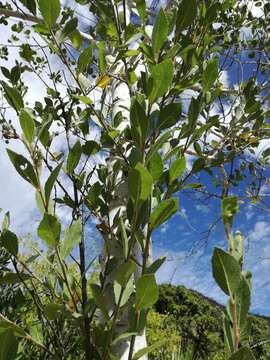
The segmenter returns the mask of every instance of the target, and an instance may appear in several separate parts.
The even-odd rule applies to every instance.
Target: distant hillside
[[[159,299],[155,305],[155,313],[151,314],[150,321],[149,337],[151,343],[151,338],[167,337],[169,347],[181,347],[181,352],[192,352],[191,359],[195,360],[216,359],[222,359],[222,357],[214,357],[218,354],[222,354],[223,350],[223,340],[222,319],[224,306],[196,291],[187,289],[183,286],[161,285]],[[270,339],[270,317],[251,315],[249,316],[250,324],[250,335],[246,337],[245,342],[254,347],[253,351],[256,359],[265,360],[270,360],[270,343],[259,345],[260,343]],[[161,359],[157,354],[153,354],[151,359]],[[165,354],[162,359],[171,359],[170,357]],[[167,352],[164,346],[164,352]]]
[[[223,311],[225,308],[225,306],[219,303],[213,299],[195,290],[186,288],[187,287],[182,286],[184,289],[199,296],[200,297],[208,301],[212,305],[222,309]],[[250,313],[251,316],[253,316],[266,320],[269,324],[270,327],[270,316],[267,316],[259,314],[254,313]]]

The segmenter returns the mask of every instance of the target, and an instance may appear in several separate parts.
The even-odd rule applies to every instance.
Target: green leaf
[[[128,261],[122,264],[117,270],[115,276],[115,281],[116,281],[123,287],[125,287],[127,284],[130,278],[135,271],[136,269],[136,265],[134,261],[132,260],[128,260]]]
[[[171,183],[178,178],[182,176],[183,173],[186,168],[186,162],[185,157],[180,157],[182,158],[178,158],[174,161],[169,170],[169,175],[170,183]]]
[[[73,46],[77,49],[79,50],[81,47],[83,43],[83,39],[81,33],[77,30],[76,30],[72,33],[71,33],[69,37],[71,41]]]
[[[197,14],[197,1],[195,0],[183,0],[178,8],[176,23],[176,36],[179,37],[181,31],[185,29],[191,25],[195,19]]]
[[[64,41],[64,39],[68,37],[77,29],[78,24],[78,20],[77,18],[73,18],[67,22],[61,32],[60,38],[59,40],[60,42]]]
[[[72,95],[73,98],[78,100],[87,105],[91,105],[92,104],[92,100],[88,97],[80,95]]]
[[[105,44],[102,40],[100,43],[99,41],[97,45],[98,51],[98,57],[99,71],[102,75],[103,74],[106,72],[106,64],[104,51],[105,47]]]
[[[149,167],[148,165],[149,171],[154,181],[158,180],[162,175],[163,173],[163,162],[161,157],[157,151],[152,157],[151,161],[149,163]]]
[[[19,118],[21,127],[23,131],[25,138],[29,143],[33,142],[33,141],[35,137],[35,123],[33,119],[29,110],[27,109],[21,109]]]
[[[100,183],[99,182],[95,182],[90,188],[89,193],[88,191],[88,196],[87,198],[92,206],[96,206],[100,195],[102,190],[102,187]]]
[[[81,156],[82,150],[81,145],[79,139],[70,150],[68,155],[67,162],[67,169],[69,173],[73,173],[73,172],[79,163]]]
[[[166,257],[162,257],[158,259],[153,262],[146,270],[146,274],[154,274],[162,265],[165,262],[166,258]]]
[[[189,108],[188,115],[188,121],[189,129],[194,131],[196,127],[197,121],[200,111],[200,100],[192,97]]]
[[[45,242],[47,246],[53,248],[57,246],[59,242],[60,238],[61,230],[61,225],[56,217],[52,215],[46,213],[45,212],[42,220],[39,225],[38,230],[38,236]]]
[[[64,240],[60,243],[60,254],[62,259],[64,259],[71,253],[75,246],[79,244],[81,240],[82,234],[82,230],[81,221],[79,220],[75,220],[72,225],[65,230]]]
[[[153,274],[146,274],[141,276],[141,278],[137,281],[136,286],[136,303],[135,305],[137,310],[140,310],[148,308],[155,304],[156,301],[158,300],[159,292],[158,286],[156,282],[155,277]]]
[[[5,82],[1,81],[1,84],[4,90],[4,94],[6,99],[11,106],[18,112],[24,107],[23,99],[17,89],[11,87],[6,84]]]
[[[229,254],[221,249],[215,247],[214,252],[212,259],[212,266],[213,276],[219,286],[227,295],[231,296],[236,290],[239,285],[241,278],[241,270],[239,264],[234,257]]]
[[[164,43],[167,39],[168,34],[169,30],[169,26],[168,21],[164,12],[162,6],[156,18],[153,30],[152,37],[152,45],[154,57],[158,57],[157,56]]]
[[[20,0],[20,1],[32,14],[36,15],[36,4],[35,0]]]
[[[153,211],[150,216],[150,228],[153,229],[157,228],[159,226],[167,220],[177,211],[178,207],[178,199],[176,198],[172,198],[163,201],[160,203],[158,205]]]
[[[107,304],[108,306],[108,301],[102,292],[102,290],[100,286],[96,284],[92,284],[90,285],[94,301],[96,305],[102,312],[106,319],[107,320],[111,319],[109,318]]]
[[[145,20],[147,17],[146,7],[146,3],[145,0],[135,0],[136,2],[136,7],[140,16],[142,20]]]
[[[137,163],[137,165],[129,171],[128,179],[128,183],[129,191],[131,198],[136,202],[139,200],[143,200],[141,201],[147,200],[152,190],[153,179],[149,172],[148,171],[141,163]]]
[[[10,224],[10,213],[8,212],[6,212],[3,219],[2,224],[2,230],[5,230],[9,228]]]
[[[18,341],[13,332],[11,329],[1,329],[0,327],[0,360],[12,360],[16,358],[17,350],[18,352]]]
[[[36,174],[32,165],[28,160],[21,155],[16,153],[13,151],[7,148],[7,152],[9,157],[17,172],[28,182],[38,189],[39,187],[39,183]]]
[[[161,135],[155,142],[151,147],[147,155],[146,156],[146,164],[147,164],[151,161],[153,157],[164,144],[166,142],[167,142],[171,135],[172,134],[172,130],[168,130],[168,131]]]
[[[60,14],[61,8],[60,1],[58,0],[38,0],[39,7],[40,11],[45,23],[50,27],[52,27],[54,25],[55,25],[57,19]]]
[[[95,154],[101,150],[100,146],[97,142],[93,141],[86,141],[84,145],[82,147],[82,151],[85,155],[90,156]]]
[[[159,115],[157,126],[158,130],[163,130],[172,126],[174,126],[179,119],[181,115],[181,104],[179,103],[172,103],[162,108]]]
[[[255,360],[255,358],[251,350],[247,347],[242,347],[227,360]]]
[[[4,248],[11,254],[15,256],[17,255],[18,251],[18,239],[15,233],[11,232],[12,231],[5,229],[7,230],[2,231],[1,236],[1,243]]]
[[[233,223],[233,220],[239,209],[239,206],[237,197],[233,196],[234,197],[227,197],[222,199],[221,209],[222,211],[222,219],[224,224],[230,224],[232,227]]]
[[[127,283],[124,289],[123,288],[119,283],[115,281],[114,284],[114,289],[115,303],[118,305],[121,294],[122,294],[121,300],[120,303],[120,307],[124,306],[127,302],[134,291],[134,284],[133,277],[131,277]]]
[[[112,342],[111,344],[112,346],[116,345],[119,341],[127,339],[131,337],[132,336],[138,334],[135,332],[129,332],[127,333],[123,333],[115,338]]]
[[[151,72],[152,80],[152,84],[151,91],[149,95],[149,101],[152,103],[159,97],[163,96],[169,89],[172,83],[173,77],[173,65],[172,60],[168,59],[167,59],[162,62],[154,66],[153,67]]]
[[[142,105],[136,100],[134,100],[131,105],[130,113],[130,117],[131,129],[132,137],[136,142],[141,149],[143,148],[145,141],[147,133],[148,125],[148,120],[146,117],[145,111]]]
[[[77,66],[77,73],[80,73],[85,71],[90,63],[93,61],[93,50],[92,45],[90,45],[82,51],[78,59]]]
[[[161,347],[166,343],[167,339],[162,339],[147,347],[145,347],[140,350],[136,352],[132,358],[132,360],[137,360],[144,356],[144,355],[152,352]]]
[[[224,341],[225,345],[226,353],[231,354],[233,351],[233,337],[231,325],[231,321],[228,315],[226,317],[223,313],[223,323]]]
[[[240,283],[237,289],[235,294],[236,298],[237,311],[238,325],[239,328],[242,329],[245,327],[245,324],[248,312],[250,307],[251,297],[251,292],[248,281],[246,279],[242,274],[241,277]]]
[[[9,273],[5,273],[5,275],[0,275],[0,284],[17,284],[22,282],[23,281],[29,280],[32,277],[28,274],[22,273],[17,273],[7,272]]]
[[[218,65],[219,61],[218,58],[214,58],[208,62],[206,67],[204,71],[203,72],[202,80],[203,88],[204,92],[210,91],[215,81],[217,80],[218,76]]]
[[[63,162],[61,162],[51,173],[47,180],[45,184],[45,196],[46,204],[49,204],[51,192],[56,181],[60,171],[62,167]]]

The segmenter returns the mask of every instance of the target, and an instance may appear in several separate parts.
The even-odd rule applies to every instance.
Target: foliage
[[[38,249],[26,259],[20,245],[20,241],[8,223],[1,229],[1,245],[8,253],[12,266],[1,279],[2,283],[15,285],[23,295],[26,306],[36,308],[30,323],[20,315],[14,322],[2,314],[0,324],[5,333],[1,338],[4,351],[10,347],[7,334],[17,343],[21,354],[28,340],[40,358],[54,359],[71,357],[98,360],[114,360],[125,356],[130,360],[139,358],[156,350],[160,343],[136,348],[137,339],[143,339],[148,311],[159,297],[155,273],[164,260],[152,264],[152,233],[177,212],[182,191],[202,188],[208,185],[192,182],[203,171],[214,177],[215,172],[226,173],[226,166],[231,169],[231,177],[219,177],[217,183],[225,203],[231,185],[236,186],[243,178],[237,169],[243,157],[246,173],[255,174],[249,158],[261,139],[269,138],[268,112],[266,108],[268,83],[261,89],[254,74],[234,87],[224,89],[220,81],[222,64],[239,62],[239,53],[252,57],[256,48],[268,47],[267,18],[257,21],[244,3],[233,0],[215,1],[182,0],[168,2],[166,9],[153,13],[144,2],[98,0],[87,5],[94,24],[84,32],[80,30],[84,26],[73,9],[76,2],[86,4],[84,0],[74,0],[67,8],[57,0],[20,0],[0,5],[0,23],[12,32],[7,45],[1,46],[0,55],[6,62],[14,45],[20,47],[15,65],[2,66],[1,94],[3,99],[0,121],[2,136],[7,145],[7,154],[18,175],[31,185],[36,194],[40,217],[36,233],[45,251]],[[247,295],[247,276],[241,273],[242,255],[235,237],[228,253],[220,249],[215,251],[213,262],[215,279],[233,303],[237,292]],[[197,320],[195,312],[192,330],[193,352],[201,356],[215,348],[220,338],[207,334],[215,328],[214,320],[201,314]],[[85,229],[90,219],[96,223],[104,245],[99,257],[100,263],[98,281],[90,285],[89,269],[94,261],[87,259]],[[228,240],[235,208],[233,201],[223,206],[222,218],[226,218],[225,229]],[[27,80],[27,74],[38,80],[43,100],[31,99],[31,85]],[[257,57],[256,68],[267,81],[269,75],[266,55]],[[236,320],[243,324],[250,304],[247,300],[242,316],[233,319],[233,330],[237,330]],[[239,351],[247,355],[249,348],[239,349],[239,335],[228,354]],[[184,350],[188,349],[186,332],[187,324],[182,328],[181,341]],[[47,270],[40,273],[32,267],[37,258]],[[252,35],[250,39],[243,39],[242,32],[247,25]],[[187,166],[186,159],[192,156],[192,167]],[[61,214],[61,209],[68,215],[69,224]],[[11,16],[19,21],[13,25],[9,24]],[[224,111],[225,103],[229,110],[227,116]],[[28,22],[36,24],[28,30]],[[185,94],[193,94],[186,102]],[[148,25],[154,21],[151,33]],[[214,110],[217,105],[220,110],[218,115]],[[74,257],[74,249],[78,250],[78,256]],[[270,9],[265,4],[265,14]]]

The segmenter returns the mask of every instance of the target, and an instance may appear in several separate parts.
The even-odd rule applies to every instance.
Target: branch
[[[33,15],[19,12],[20,11],[6,9],[4,8],[0,8],[0,16],[11,17],[22,20],[32,22],[36,24],[38,24],[43,23],[43,19]],[[94,40],[91,35],[87,34],[83,32],[79,31],[80,35],[86,40],[90,41],[94,41]]]

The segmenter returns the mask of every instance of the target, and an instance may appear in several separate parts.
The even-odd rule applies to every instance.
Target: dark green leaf
[[[146,164],[148,164],[152,160],[154,156],[158,151],[170,137],[172,133],[172,130],[168,130],[168,131],[161,135],[155,142],[151,147],[146,157]]]
[[[159,292],[157,282],[156,284],[155,276],[152,274],[145,274],[147,275],[142,275],[142,277],[137,281],[136,286],[136,303],[135,305],[137,310],[140,310],[148,308],[155,304],[155,303],[158,299]]]
[[[145,142],[148,126],[148,122],[146,116],[145,111],[142,105],[136,100],[132,102],[131,106],[130,113],[131,131],[133,139],[135,140],[139,147],[140,148],[142,148]]]
[[[21,127],[23,131],[25,138],[29,143],[33,142],[33,141],[35,137],[35,123],[33,119],[29,110],[27,109],[21,109],[19,118]]]
[[[49,204],[49,203],[51,192],[56,181],[62,166],[63,162],[61,162],[51,173],[47,180],[45,184],[45,199],[47,204]]]
[[[4,82],[2,80],[1,85],[3,86],[4,92],[6,99],[11,106],[18,112],[24,107],[23,99],[17,89],[13,88],[9,86]]]
[[[78,59],[77,68],[77,73],[80,73],[85,71],[90,63],[93,61],[93,49],[91,45],[90,45],[82,51]]]
[[[96,206],[100,195],[102,190],[102,187],[100,183],[98,181],[91,186],[89,191],[88,194],[88,199],[90,203],[92,206]]]
[[[186,168],[186,162],[185,157],[180,157],[182,158],[178,158],[174,161],[169,170],[169,175],[170,183],[171,183],[178,178],[181,177]]]
[[[192,98],[190,104],[188,114],[188,121],[189,129],[194,131],[194,130],[196,127],[197,120],[200,112],[200,103],[199,99]]]
[[[11,254],[15,256],[17,255],[18,251],[18,239],[16,235],[17,234],[15,234],[9,230],[5,229],[7,230],[2,231],[1,236],[1,243],[4,248]]]
[[[82,151],[85,155],[90,156],[95,154],[100,151],[101,148],[100,147],[98,143],[94,141],[86,141],[84,145],[82,147]]]
[[[76,168],[79,163],[81,156],[82,150],[81,145],[79,139],[70,150],[68,155],[67,164],[67,169],[69,173],[73,173],[74,169]]]
[[[146,270],[146,274],[154,274],[162,265],[165,262],[166,258],[166,257],[162,257],[158,259],[153,262]]]
[[[150,219],[150,225],[151,229],[155,229],[156,228],[170,218],[178,209],[178,199],[176,198],[172,198],[163,201],[155,208],[151,214]]]
[[[204,93],[205,92],[210,91],[215,81],[217,80],[218,76],[218,58],[214,58],[208,62],[206,68],[203,72],[202,80]]]
[[[178,8],[176,23],[176,36],[179,37],[180,32],[188,27],[192,24],[196,17],[197,13],[197,1],[195,0],[183,0]]]
[[[153,181],[152,177],[148,171],[141,163],[137,163],[135,167],[130,170],[128,177],[128,182],[129,192],[132,199],[136,202],[139,200],[147,200],[147,199],[151,193]]]
[[[255,360],[255,358],[251,350],[247,347],[242,347],[227,360]]]
[[[159,97],[163,96],[169,89],[172,83],[173,77],[173,64],[171,60],[167,59],[162,62],[156,65],[152,68],[151,74],[153,82],[152,85],[151,91],[149,95],[149,101],[152,103]]]
[[[17,284],[22,282],[23,281],[29,280],[31,277],[30,275],[23,273],[15,273],[7,272],[9,273],[5,273],[5,275],[0,275],[0,284]]]
[[[1,329],[0,327],[0,360],[12,360],[16,358],[16,356],[18,348],[18,341],[13,332],[11,329]]]
[[[179,119],[181,115],[181,104],[179,103],[171,103],[161,109],[158,120],[157,127],[159,130],[163,130],[172,126],[176,124],[176,123]]]
[[[106,299],[106,298],[102,292],[102,289],[96,284],[91,284],[91,289],[94,301],[96,305],[102,312],[106,319],[109,320],[108,309],[107,307],[109,302],[109,299]]]
[[[66,38],[70,36],[76,29],[78,25],[78,20],[77,18],[73,18],[67,22],[64,27],[62,31],[61,30],[60,41],[61,42]]]
[[[76,220],[72,225],[65,230],[64,240],[60,242],[60,254],[63,260],[64,259],[71,253],[75,246],[79,244],[81,240],[82,236],[82,227],[81,222],[80,220]]]
[[[42,220],[39,225],[38,230],[38,236],[45,242],[48,247],[52,247],[53,248],[57,246],[59,242],[60,238],[61,230],[61,225],[55,216],[46,213],[45,212]]]
[[[28,160],[21,155],[16,153],[9,149],[7,149],[7,152],[10,159],[16,170],[22,177],[36,188],[38,189],[39,187],[39,183],[36,174],[32,165]]]
[[[161,8],[156,18],[155,23],[153,30],[152,37],[152,43],[153,53],[156,58],[158,54],[164,43],[167,39],[169,29],[169,25],[166,16],[162,7]]]
[[[212,266],[213,276],[219,286],[227,295],[231,296],[235,292],[239,285],[241,278],[241,271],[239,263],[235,259],[235,258],[226,252],[219,248],[215,248],[214,253],[212,259]]]
[[[20,1],[32,14],[36,15],[36,4],[35,0],[20,0]]]
[[[45,23],[50,27],[52,27],[54,25],[55,25],[57,19],[60,14],[61,8],[60,1],[58,0],[38,0],[39,7],[40,11]]]

